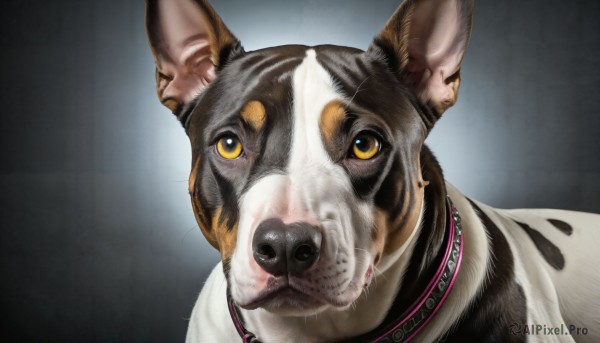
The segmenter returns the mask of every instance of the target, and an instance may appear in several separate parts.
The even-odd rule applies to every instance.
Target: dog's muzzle
[[[289,275],[300,276],[314,265],[319,259],[322,236],[318,227],[305,223],[299,223],[285,224],[281,219],[273,218],[264,221],[258,226],[254,235],[252,244],[253,256],[258,265],[266,272],[275,276],[282,276]]]

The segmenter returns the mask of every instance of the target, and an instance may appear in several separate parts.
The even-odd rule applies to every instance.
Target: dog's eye
[[[379,140],[374,136],[370,134],[364,133],[366,134],[360,134],[354,139],[351,152],[351,155],[356,158],[362,160],[369,160],[373,158],[380,152],[381,148],[381,144]]]
[[[242,154],[243,150],[242,145],[238,138],[234,136],[223,136],[217,143],[217,151],[220,156],[226,159],[236,159]]]

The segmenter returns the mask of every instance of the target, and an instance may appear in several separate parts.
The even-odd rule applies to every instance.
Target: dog
[[[441,168],[424,141],[444,111],[454,104],[459,93],[461,64],[470,37],[473,8],[473,0],[404,0],[366,51],[333,45],[311,46],[289,45],[248,52],[205,0],[146,0],[146,23],[150,47],[156,63],[157,90],[160,101],[174,113],[192,142],[192,165],[189,188],[194,214],[204,236],[220,253],[222,261],[214,268],[201,292],[190,319],[186,342],[504,342],[546,341],[567,342],[596,342],[600,340],[600,268],[599,263],[600,215],[557,210],[498,210],[466,197],[444,180]]]

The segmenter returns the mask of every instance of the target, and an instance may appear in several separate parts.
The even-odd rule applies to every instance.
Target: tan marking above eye
[[[325,139],[325,140],[330,141],[332,140],[336,132],[339,128],[346,116],[346,109],[343,103],[337,100],[335,100],[328,103],[324,108],[321,114],[320,122],[320,126],[321,132]]]
[[[266,119],[266,110],[263,104],[260,101],[254,100],[249,102],[245,105],[240,113],[241,116],[244,121],[251,126],[254,130],[258,131],[262,129],[265,123]]]

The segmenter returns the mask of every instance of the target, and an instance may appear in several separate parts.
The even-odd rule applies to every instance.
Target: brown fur
[[[412,200],[414,205],[408,212],[408,201],[404,202],[401,215],[395,216],[395,220],[390,219],[390,213],[382,209],[378,208],[374,208],[374,227],[371,234],[375,251],[380,254],[387,255],[391,254],[405,244],[416,228],[420,213],[422,200],[424,195],[423,188],[416,188]],[[406,194],[406,197],[410,197],[410,194]]]
[[[235,247],[237,236],[237,228],[238,224],[236,223],[233,228],[229,228],[225,223],[221,215],[221,209],[216,209],[210,217],[205,212],[199,197],[200,191],[197,185],[197,177],[201,159],[197,157],[189,178],[189,191],[191,198],[193,211],[197,222],[203,234],[209,243],[221,253],[223,260],[225,260],[231,256]]]
[[[200,158],[196,158],[196,162],[195,162],[189,177],[189,192],[191,199],[193,211],[197,222],[203,234],[210,244],[218,250],[218,245],[217,238],[212,227],[209,222],[205,212],[203,211],[201,203],[199,197],[200,191],[197,187],[196,183],[197,179],[198,171],[200,167]]]
[[[260,131],[263,127],[266,121],[266,110],[263,104],[260,101],[254,100],[249,102],[245,105],[240,113],[242,119],[256,131]]]
[[[344,104],[339,101],[330,101],[324,108],[321,114],[320,121],[320,125],[321,133],[327,142],[331,142],[346,116],[346,110]]]
[[[218,249],[221,255],[222,261],[228,260],[232,255],[236,245],[237,239],[238,223],[236,222],[233,228],[229,228],[225,223],[221,214],[221,209],[217,209],[213,215],[212,220],[211,231],[215,233],[216,239],[218,243]]]
[[[220,17],[206,0],[196,0],[201,8],[204,19],[207,24],[209,36],[210,36],[212,61],[217,66],[219,66],[220,52],[224,48],[235,43],[237,39],[229,30],[225,25]]]

